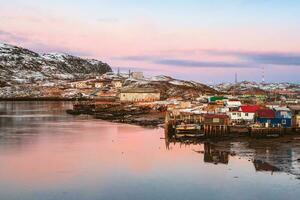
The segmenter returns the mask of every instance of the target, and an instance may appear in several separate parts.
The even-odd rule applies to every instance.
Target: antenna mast
[[[265,81],[265,67],[263,65],[262,70],[262,82],[264,85]]]

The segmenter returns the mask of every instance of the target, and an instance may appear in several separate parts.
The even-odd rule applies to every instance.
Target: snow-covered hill
[[[147,79],[148,78],[141,79],[139,80],[130,78],[125,80],[124,85],[125,87],[134,88],[155,88],[159,90],[160,90],[162,98],[177,97],[181,97],[184,99],[188,99],[195,98],[202,94],[217,94],[218,92],[212,88],[200,83],[192,81],[187,81],[175,79],[171,77],[160,75],[162,76],[157,76]]]
[[[266,94],[273,91],[282,90],[290,91],[295,92],[299,92],[300,90],[300,86],[299,84],[291,83],[260,83],[245,81],[234,84],[235,83],[223,83],[213,86],[212,87],[218,91],[228,93],[250,93],[252,92],[258,94]]]
[[[24,48],[19,47],[0,43],[0,86],[14,85],[18,84],[27,83],[34,83],[38,81],[45,82],[52,82],[58,80],[65,80],[84,79],[92,76],[96,76],[111,71],[110,66],[105,63],[96,60],[84,59],[77,57],[65,54],[39,54]]]

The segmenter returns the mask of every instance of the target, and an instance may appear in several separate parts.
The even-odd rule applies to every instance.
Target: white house
[[[238,100],[231,100],[233,99],[226,101],[225,103],[226,107],[230,108],[239,107],[242,105],[240,101]]]
[[[253,122],[255,117],[256,111],[260,109],[260,107],[256,105],[244,105],[246,106],[241,106],[238,111],[231,111],[227,112],[227,116],[228,114],[230,118],[233,122],[240,122],[242,121]]]

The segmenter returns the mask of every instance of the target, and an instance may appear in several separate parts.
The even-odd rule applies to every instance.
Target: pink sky
[[[115,69],[119,67],[123,70],[131,69],[145,72],[147,76],[164,74],[184,79],[191,79],[202,82],[211,83],[234,80],[234,75],[237,71],[240,80],[253,80],[260,81],[262,65],[266,67],[266,75],[267,81],[288,81],[299,82],[299,78],[294,74],[300,72],[300,41],[299,37],[300,29],[293,17],[286,14],[282,17],[290,21],[286,23],[278,16],[274,17],[275,9],[265,8],[270,15],[270,19],[266,18],[259,19],[241,15],[239,10],[235,17],[245,17],[239,20],[231,17],[230,8],[225,7],[224,16],[217,16],[213,13],[199,14],[186,17],[186,21],[176,15],[165,16],[164,12],[160,10],[150,12],[146,8],[157,8],[155,4],[149,4],[133,7],[129,5],[119,13],[115,13],[118,9],[115,4],[105,1],[96,3],[92,0],[90,6],[79,7],[84,5],[78,2],[69,10],[63,11],[65,3],[50,3],[50,1],[43,0],[38,4],[33,4],[31,0],[27,3],[16,1],[9,3],[4,3],[0,10],[0,42],[18,45],[40,52],[64,52],[84,57],[95,58],[106,62]],[[101,11],[102,7],[106,8],[102,17],[98,12],[93,12],[93,5]],[[186,7],[193,6],[195,2],[187,3]],[[202,6],[197,4],[200,13]],[[291,64],[288,60],[297,59]],[[240,52],[248,55],[241,57]],[[172,6],[178,10],[176,3]],[[262,11],[256,15],[264,15]],[[174,10],[175,14],[181,11]],[[143,9],[148,11],[143,14]]]

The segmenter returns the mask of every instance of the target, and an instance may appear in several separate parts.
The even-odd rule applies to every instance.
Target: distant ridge
[[[97,60],[85,59],[78,57],[66,54],[57,53],[49,54],[39,54],[30,50],[24,48],[2,43],[0,41],[0,85],[12,85],[26,83],[33,83],[37,81],[47,82],[51,82],[55,80],[67,80],[84,79],[93,76],[100,75],[112,71],[111,67],[107,64]]]

